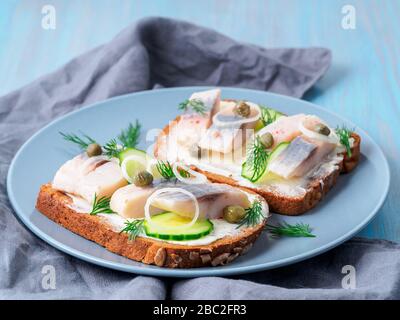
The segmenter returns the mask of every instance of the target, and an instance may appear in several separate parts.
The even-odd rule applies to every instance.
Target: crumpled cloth
[[[267,49],[233,40],[212,30],[181,21],[155,17],[144,19],[124,30],[110,42],[94,49],[74,59],[58,70],[0,98],[0,299],[162,299],[169,297],[180,299],[225,299],[268,298],[275,299],[296,298],[300,299],[317,298],[385,298],[398,297],[399,250],[398,245],[383,241],[353,240],[324,255],[293,266],[232,278],[204,278],[174,281],[168,280],[171,292],[167,292],[166,280],[119,272],[92,265],[64,254],[41,241],[20,225],[14,215],[6,194],[6,174],[12,158],[20,146],[36,131],[54,119],[85,105],[119,95],[153,88],[198,85],[231,86],[265,90],[300,98],[327,70],[331,61],[330,51],[322,48],[290,49]],[[353,290],[341,289],[340,278],[340,265],[353,263],[358,273],[357,280],[358,289]],[[55,281],[48,282],[47,266],[54,267]]]

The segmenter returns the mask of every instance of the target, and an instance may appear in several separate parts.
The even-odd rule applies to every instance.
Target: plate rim
[[[70,247],[56,240],[39,229],[28,221],[13,194],[12,189],[11,179],[13,175],[16,160],[33,139],[48,128],[73,115],[101,105],[135,96],[152,94],[163,91],[183,91],[216,88],[216,86],[190,86],[186,87],[162,88],[161,89],[147,90],[125,94],[89,104],[71,112],[69,112],[51,121],[32,135],[30,138],[23,143],[15,154],[10,164],[7,175],[7,194],[13,210],[12,213],[23,226],[39,238],[57,249],[74,257],[100,266],[116,270],[142,275],[168,277],[189,278],[207,276],[222,276],[243,274],[277,268],[302,261],[319,255],[341,244],[363,229],[376,215],[386,199],[389,191],[391,177],[389,164],[384,153],[378,144],[371,138],[367,132],[347,119],[330,110],[324,108],[311,102],[292,97],[266,91],[252,89],[231,87],[218,86],[222,91],[225,89],[245,92],[250,93],[264,94],[305,104],[331,115],[350,124],[369,139],[375,149],[383,160],[382,171],[386,177],[384,190],[374,208],[360,223],[345,234],[338,238],[322,246],[306,252],[293,256],[271,262],[260,263],[247,266],[226,266],[218,268],[195,268],[181,269],[159,268],[147,268],[115,262],[93,256]]]

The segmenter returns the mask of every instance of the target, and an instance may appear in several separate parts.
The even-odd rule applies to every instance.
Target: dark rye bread
[[[37,200],[36,206],[37,210],[52,220],[73,232],[104,247],[112,252],[130,259],[148,264],[153,264],[160,267],[177,268],[188,268],[224,265],[232,261],[249,250],[264,228],[265,222],[255,227],[244,229],[241,233],[236,236],[226,237],[218,240],[208,245],[194,246],[187,246],[168,243],[147,238],[139,237],[132,241],[128,239],[127,234],[114,231],[112,227],[101,216],[93,216],[83,213],[78,213],[67,205],[73,201],[65,194],[52,188],[50,184],[46,184],[41,187]]]
[[[335,184],[340,173],[347,173],[353,170],[358,164],[360,157],[360,149],[361,139],[359,135],[352,133],[354,140],[354,144],[352,148],[352,156],[350,157],[344,152],[343,161],[339,164],[337,169],[324,176],[319,177],[314,180],[309,181],[304,194],[300,196],[291,196],[283,195],[279,193],[260,188],[244,188],[259,194],[264,197],[268,204],[271,212],[292,216],[296,215],[300,215],[315,207]],[[239,182],[231,178],[199,169],[192,165],[192,169],[202,173],[207,176],[208,179],[213,182],[223,183],[238,187],[242,187]],[[170,129],[179,122],[179,116],[163,129],[158,138],[154,151],[155,156],[159,157],[159,147],[158,145],[163,138],[169,135]]]

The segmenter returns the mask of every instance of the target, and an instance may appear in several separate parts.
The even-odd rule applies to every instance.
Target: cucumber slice
[[[274,109],[268,107],[260,106],[261,112],[261,118],[259,122],[256,125],[255,129],[256,131],[274,122],[281,117],[286,115]]]
[[[269,170],[269,164],[282,152],[289,146],[290,142],[281,142],[280,144],[275,147],[268,157],[266,169],[264,172],[264,173],[260,176],[261,177],[254,182],[258,183],[262,182],[269,179],[272,175]]]
[[[213,230],[213,225],[211,221],[207,219],[202,219],[195,222],[195,224],[187,228],[175,228],[189,223],[191,219],[184,217],[172,212],[165,212],[152,217],[152,222],[151,224],[146,221],[144,223],[144,230],[147,236],[148,236],[165,240],[173,240],[177,241],[190,240],[198,239],[207,235]]]
[[[125,149],[119,153],[119,159],[121,164],[123,160],[129,156],[135,155],[136,156],[143,157],[144,160],[147,161],[148,156],[146,152],[138,149],[132,148],[127,148]]]
[[[274,160],[284,149],[286,149],[290,142],[282,142],[277,146],[273,150],[269,155],[267,160],[267,164],[263,172],[261,173],[257,176],[253,178],[254,172],[252,167],[246,165],[246,162],[243,162],[241,175],[245,178],[254,183],[258,183],[267,179],[270,175],[268,168],[268,164]]]
[[[245,161],[242,165],[242,167],[241,176],[247,179],[252,182],[256,182],[257,181],[263,176],[266,169],[266,167],[265,167],[263,172],[259,172],[261,173],[257,176],[254,176],[254,172],[253,167],[250,166],[249,167]]]

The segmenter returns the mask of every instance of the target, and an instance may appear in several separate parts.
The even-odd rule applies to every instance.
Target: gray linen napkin
[[[95,298],[162,299],[166,297],[166,283],[156,278],[135,276],[94,266],[63,254],[35,237],[23,228],[13,215],[6,193],[6,175],[11,159],[21,144],[35,132],[53,119],[90,103],[126,93],[149,89],[159,86],[166,87],[196,85],[212,85],[244,87],[271,91],[300,98],[329,67],[331,56],[328,50],[320,48],[298,49],[266,49],[237,42],[214,31],[184,22],[161,18],[147,18],[121,32],[114,40],[74,59],[56,72],[44,76],[24,87],[0,98],[0,295],[0,299],[17,298],[43,299],[48,298]],[[178,298],[242,297],[234,288],[249,291],[256,287],[260,297],[316,297],[312,294],[305,292],[297,295],[295,290],[280,289],[273,294],[272,287],[244,281],[206,278],[181,282],[172,290],[172,296]],[[56,289],[47,290],[42,283],[46,265],[54,266],[56,273]],[[286,274],[292,272],[293,282],[277,283],[277,285],[296,287],[302,283],[296,276],[296,269],[285,269]],[[326,262],[320,265],[312,265],[313,272],[320,274],[332,272]],[[266,283],[274,278],[263,277],[263,273],[247,279]],[[345,246],[357,248],[357,243],[350,242]],[[312,287],[325,286],[316,280]],[[374,251],[377,245],[372,243],[369,247]],[[216,281],[221,284],[220,290],[215,285]]]
[[[319,256],[287,267],[235,277],[230,279],[212,277],[181,281],[175,284],[171,298],[176,299],[214,299],[229,300],[234,299],[238,300],[255,299],[318,299],[400,299],[400,245],[386,240],[375,240],[359,238],[354,238],[339,247]]]

